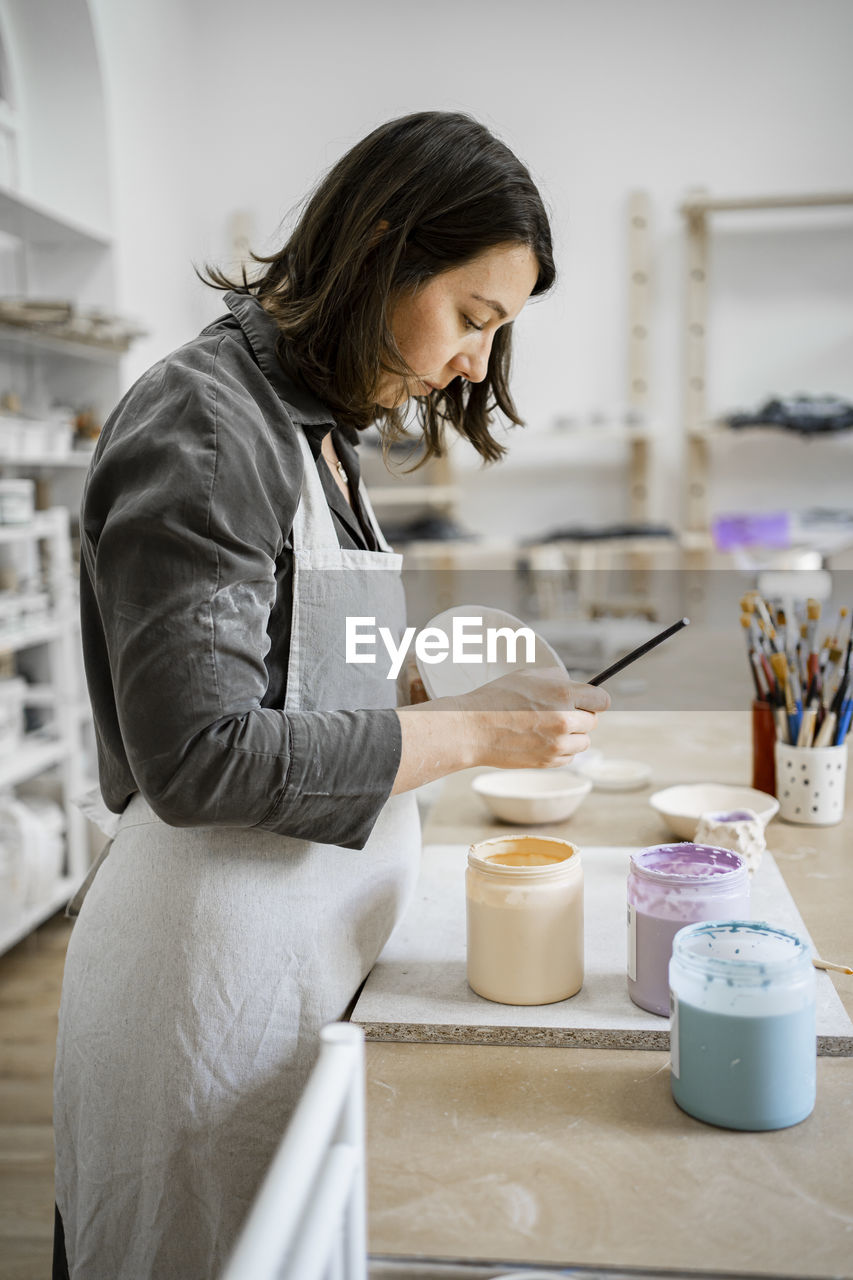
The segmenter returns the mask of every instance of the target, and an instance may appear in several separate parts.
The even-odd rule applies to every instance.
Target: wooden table
[[[531,1262],[794,1277],[853,1276],[853,1058],[819,1058],[817,1105],[811,1117],[793,1128],[761,1135],[709,1127],[681,1112],[670,1098],[668,1053],[655,1051],[496,1047],[374,1043],[367,1046],[370,1254]],[[593,793],[568,822],[538,829],[586,845],[646,845],[671,837],[646,800],[654,788],[688,781],[750,782],[749,715],[736,712],[700,713],[611,712],[603,717],[593,743],[610,754],[648,760],[655,769],[651,786],[635,793]],[[813,828],[771,823],[767,840],[810,933],[825,960],[853,961],[853,777],[848,776],[847,819],[837,828]],[[449,778],[425,826],[426,843],[460,843],[508,830],[492,822],[469,787],[469,774]],[[833,977],[847,1012],[853,1015],[853,977]]]

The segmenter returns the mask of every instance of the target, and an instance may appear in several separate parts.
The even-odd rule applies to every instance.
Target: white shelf
[[[112,244],[111,238],[105,230],[89,226],[60,214],[30,197],[0,186],[0,229],[28,244],[60,246],[66,248],[109,249]]]
[[[7,456],[0,453],[0,469],[12,468],[27,471],[37,470],[70,469],[87,470],[91,462],[94,450],[79,450],[61,454],[35,454],[27,457]]]
[[[685,216],[702,215],[706,213],[811,208],[853,205],[853,192],[835,192],[831,193],[804,193],[792,195],[782,195],[739,197],[713,197],[701,194],[690,194],[679,208]]]
[[[60,739],[46,739],[35,733],[31,735],[26,735],[14,754],[0,757],[0,789],[10,788],[39,774],[59,763],[68,756],[69,748],[67,743]],[[28,736],[34,740],[28,741]]]
[[[23,699],[24,706],[51,710],[55,712],[68,706],[67,702],[59,697],[56,689],[50,684],[31,684],[27,685]],[[93,719],[92,707],[87,699],[73,701],[70,705],[71,714],[75,720],[81,724],[86,724]]]
[[[51,538],[56,533],[56,520],[52,512],[36,512],[30,521],[20,523],[0,524],[0,544]]]
[[[126,353],[125,349],[82,340],[78,338],[68,338],[30,328],[0,323],[0,348],[37,354],[41,352],[70,358],[116,365]]]
[[[450,504],[458,500],[460,495],[458,485],[412,485],[401,482],[398,486],[389,485],[373,486],[367,490],[372,504],[376,506],[404,506],[425,505],[436,506]]]
[[[519,430],[498,438],[508,451],[489,473],[490,477],[500,473],[506,475],[515,470],[544,470],[576,463],[581,452],[585,462],[589,460],[590,448],[601,448],[601,459],[607,456],[606,449],[621,449],[648,445],[654,438],[654,433],[642,428],[600,427],[583,426],[559,431],[535,431]],[[482,472],[482,461],[472,448],[455,448],[452,455],[454,468],[458,473]]]
[[[74,895],[82,882],[82,877],[65,876],[59,880],[50,896],[42,902],[23,909],[20,916],[14,923],[0,926],[0,953],[7,951],[66,905]]]
[[[70,622],[54,618],[49,621],[28,627],[23,627],[9,633],[5,636],[0,635],[0,652],[17,652],[59,639],[72,626]]]
[[[773,423],[759,423],[738,427],[730,427],[726,422],[714,422],[705,427],[688,429],[689,438],[712,442],[724,440],[732,441],[741,438],[753,441],[760,438],[772,438],[775,447],[780,438],[787,438],[803,444],[835,442],[849,444],[853,439],[853,429],[845,429],[837,431],[820,431],[812,433],[805,433]]]

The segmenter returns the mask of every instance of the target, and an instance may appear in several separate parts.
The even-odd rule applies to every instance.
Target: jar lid
[[[676,933],[673,943],[673,959],[690,969],[706,976],[724,978],[726,982],[748,985],[765,983],[805,964],[810,965],[810,952],[805,943],[796,935],[763,922],[735,920],[700,922],[685,926]]]
[[[746,874],[745,860],[733,850],[715,846],[683,842],[653,846],[631,853],[631,868],[643,877],[660,884],[701,885],[717,884],[726,877],[740,873]]]

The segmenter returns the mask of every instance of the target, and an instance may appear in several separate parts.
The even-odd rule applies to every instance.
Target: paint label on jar
[[[627,976],[632,981],[636,981],[637,963],[636,909],[629,901],[627,908]]]
[[[670,994],[670,1042],[671,1074],[676,1078],[680,1078],[679,1036],[678,1021],[678,998],[671,989]]]

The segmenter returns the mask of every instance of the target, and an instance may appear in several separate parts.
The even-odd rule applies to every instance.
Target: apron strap
[[[300,429],[298,435],[304,464],[302,488],[291,534],[294,552],[307,548],[332,547],[338,550],[340,545],[316,462],[304,431]],[[360,477],[358,488],[359,499],[376,537],[378,545],[382,551],[387,553],[392,551],[383,535],[362,479]]]
[[[303,482],[291,534],[294,553],[307,548],[329,547],[339,549],[339,541],[336,534],[330,509],[321,482],[316,463],[304,431],[299,428],[297,432],[303,457]]]
[[[90,868],[84,880],[68,904],[64,913],[67,918],[75,919],[79,914],[86,896],[98,871],[106,859],[114,842],[110,839]]]
[[[363,508],[371,524],[379,546],[382,551],[391,553],[392,549],[385,539],[380,527],[363,481],[360,476],[359,483],[359,498]]]

